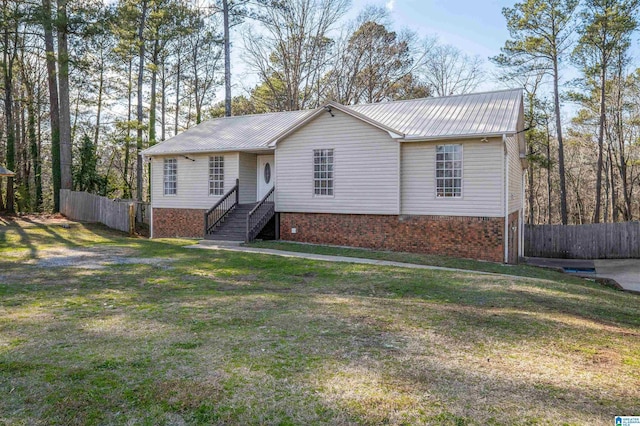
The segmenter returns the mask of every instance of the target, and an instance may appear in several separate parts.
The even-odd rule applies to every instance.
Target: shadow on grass
[[[25,406],[57,423],[120,423],[147,418],[148,423],[171,423],[169,413],[194,423],[275,423],[286,418],[292,423],[401,423],[397,413],[408,412],[408,423],[518,423],[521,415],[532,422],[603,420],[612,411],[637,411],[640,407],[637,390],[625,394],[610,388],[606,393],[567,379],[563,384],[537,370],[529,374],[483,363],[483,345],[532,349],[562,341],[587,347],[598,344],[597,335],[606,332],[631,344],[640,330],[640,309],[630,294],[566,284],[506,279],[478,275],[328,263],[241,253],[225,253],[179,249],[175,244],[134,240],[130,241],[141,253],[171,255],[175,260],[167,270],[148,265],[121,265],[95,271],[72,268],[39,269],[25,266],[33,274],[21,285],[0,285],[3,294],[0,305],[19,319],[3,317],[0,332],[26,340],[0,352],[0,383],[31,383],[29,389],[20,387],[7,404],[16,413],[25,412]],[[202,378],[216,374],[217,379],[203,383]],[[429,340],[434,331],[443,340]],[[44,400],[45,408],[35,409]]]
[[[38,340],[25,343],[0,356],[0,368],[7,377],[29,377],[46,390],[44,413],[62,422],[78,420],[89,423],[109,422],[110,415],[123,411],[133,416],[138,410],[174,412],[190,418],[198,413],[213,416],[224,413],[224,421],[259,424],[258,411],[280,420],[288,416],[294,423],[322,422],[319,413],[360,423],[398,423],[397,414],[408,410],[411,421],[436,423],[490,421],[502,424],[520,416],[543,419],[560,415],[569,420],[591,415],[601,419],[608,410],[639,408],[633,395],[602,394],[569,381],[562,386],[544,377],[527,376],[515,371],[497,371],[489,365],[443,363],[441,358],[430,356],[437,348],[429,345],[419,352],[406,351],[411,337],[404,333],[402,324],[374,319],[389,305],[368,297],[349,297],[357,303],[344,302],[343,309],[331,309],[322,301],[328,294],[294,294],[288,297],[265,289],[255,292],[227,290],[212,297],[204,297],[209,290],[197,292],[202,282],[175,289],[186,293],[166,292],[164,299],[153,295],[151,299],[159,307],[149,319],[166,324],[160,333],[150,333],[144,320],[149,313],[139,309],[150,302],[148,292],[130,288],[117,314],[125,317],[120,332],[97,332],[86,325],[90,316],[104,321],[115,314],[102,306],[104,291],[96,285],[85,290],[82,297],[102,308],[96,311],[61,308],[51,310],[63,327],[52,336],[51,326],[36,322],[47,329],[49,344],[45,348]],[[444,315],[481,333],[500,324],[482,321],[483,315],[461,317],[454,306]],[[220,383],[198,383],[205,371],[221,371]],[[205,400],[187,389],[208,386],[218,389]],[[421,308],[427,317],[439,307],[415,300],[415,315]],[[541,323],[539,319],[511,317],[506,322]],[[565,333],[544,320],[543,329],[552,328],[554,338]],[[363,311],[357,311],[359,301],[369,303]],[[181,386],[170,377],[185,377]],[[280,395],[281,402],[273,401],[273,393]],[[187,362],[191,374],[183,376]],[[465,338],[457,344],[474,344]],[[412,351],[425,343],[414,342]],[[421,399],[426,394],[433,406]],[[120,281],[123,270],[113,278]],[[210,351],[220,355],[211,360]],[[60,294],[49,296],[58,301]]]

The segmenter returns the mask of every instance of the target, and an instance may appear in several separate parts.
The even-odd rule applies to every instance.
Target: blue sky
[[[501,12],[503,7],[507,6],[512,7],[515,1],[510,0],[387,0],[374,2],[365,0],[353,0],[353,10],[357,11],[370,4],[385,6],[389,10],[397,28],[408,27],[423,36],[432,35],[437,35],[441,43],[453,45],[472,55],[478,55],[485,59],[490,56],[498,54],[502,45],[509,35],[506,27],[505,20]]]
[[[385,7],[389,10],[395,30],[407,28],[416,32],[422,37],[436,36],[440,43],[453,45],[470,55],[479,55],[484,62],[484,68],[488,76],[476,91],[481,91],[505,88],[503,84],[495,81],[490,75],[494,68],[488,60],[490,56],[497,55],[509,35],[501,9],[506,6],[512,7],[517,0],[352,0],[351,8],[345,19],[352,19],[367,6],[372,5]],[[232,66],[234,94],[253,87],[257,82],[257,77],[248,72],[241,59],[242,41],[236,41],[232,50]],[[235,37],[241,36],[236,32]]]
[[[500,49],[509,36],[505,19],[502,13],[503,7],[513,7],[516,0],[383,0],[376,1],[365,0],[353,0],[352,14],[369,5],[385,6],[390,13],[396,29],[407,28],[417,32],[421,36],[436,36],[441,44],[450,44],[473,56],[478,55],[484,62],[484,69],[487,73],[485,79],[475,91],[484,91],[504,88],[504,83],[497,82],[492,76],[495,68],[487,59],[500,53]]]

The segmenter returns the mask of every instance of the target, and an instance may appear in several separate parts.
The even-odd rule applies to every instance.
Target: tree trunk
[[[198,62],[199,44],[197,41],[193,50],[193,58],[194,86],[195,107],[196,111],[196,124],[200,124],[201,120],[200,89],[200,82],[199,77]]]
[[[528,224],[534,224],[534,203],[535,197],[533,189],[534,185],[533,165],[532,161],[529,161],[527,173],[528,180],[529,190],[528,196],[529,204]],[[529,153],[527,154],[532,155],[533,153],[533,148],[530,143],[528,147]]]
[[[98,92],[97,106],[96,117],[96,121],[94,133],[94,148],[98,146],[100,131],[102,106],[104,86],[104,61],[103,52],[101,52],[101,59],[99,79]]]
[[[547,223],[550,224],[552,223],[552,182],[551,175],[552,169],[550,140],[551,140],[548,120],[546,120],[546,137],[547,141],[546,145],[547,165],[547,186],[548,184],[547,192],[548,210],[548,214]]]
[[[51,20],[51,5],[50,0],[43,0],[43,21],[48,81],[50,114],[51,136],[52,170],[53,190],[54,212],[58,212],[60,208],[60,199],[59,194],[61,186],[60,144],[60,130],[59,107],[59,102],[57,81],[56,60],[54,49],[52,21]]]
[[[600,94],[599,117],[598,142],[597,175],[596,173],[596,185],[595,206],[593,222],[599,224],[601,213],[602,176],[603,162],[603,152],[604,132],[606,109],[605,101],[606,89],[605,81],[606,75],[606,63],[603,61],[601,65],[601,71],[600,75],[601,81]]]
[[[611,148],[611,144],[608,143],[609,168],[610,180],[611,204],[611,218],[613,222],[619,222],[618,198],[614,168],[615,160],[614,155]]]
[[[161,86],[161,124],[162,122],[161,131],[161,135],[160,137],[161,141],[165,141],[166,131],[166,97],[166,70],[165,68],[166,56],[163,55],[162,63]]]
[[[127,133],[125,139],[125,145],[123,175],[125,186],[123,195],[125,199],[131,199],[132,195],[131,184],[129,176],[130,151],[131,149],[131,132],[132,110],[132,103],[131,99],[132,95],[133,75],[133,58],[129,58],[128,65],[128,89],[127,94],[128,104],[127,127],[126,129]]]
[[[42,121],[39,117],[41,117],[42,106],[40,94],[41,93],[41,89],[38,90],[38,95],[35,96],[36,101],[35,106],[36,116],[38,119],[36,121],[36,139],[37,147],[36,145],[38,163],[40,171],[39,181],[36,181],[36,185],[35,189],[36,193],[36,202],[40,210],[42,209],[43,203],[42,175],[41,170],[42,172]]]
[[[139,60],[137,84],[137,120],[136,161],[136,174],[136,199],[142,202],[143,192],[143,165],[140,153],[143,147],[143,87],[144,65],[145,45],[144,32],[147,10],[147,0],[142,0],[142,11],[138,31],[139,53]],[[141,216],[136,219],[141,222]]]
[[[14,111],[18,112],[20,119],[15,121],[16,127],[16,140],[19,141],[16,151],[16,157],[20,163],[22,168],[22,172],[18,174],[18,178],[15,183],[20,192],[20,197],[17,202],[19,212],[31,211],[31,190],[30,186],[31,170],[31,164],[29,160],[29,155],[27,135],[27,117],[26,110],[24,105],[26,96],[22,91],[21,88],[17,88],[17,99],[15,103]]]
[[[225,72],[225,116],[230,117],[232,114],[231,80],[230,61],[230,40],[229,15],[228,0],[223,0],[224,29],[224,50]]]
[[[24,79],[24,84],[26,92],[27,112],[28,117],[27,122],[27,134],[28,140],[30,161],[33,168],[35,192],[35,197],[31,207],[33,211],[40,211],[42,202],[41,164],[40,161],[36,128],[37,115],[33,87],[25,74]]]
[[[554,102],[558,147],[558,163],[560,187],[561,219],[562,224],[565,225],[568,223],[567,200],[566,190],[565,169],[564,149],[562,131],[562,127],[560,111],[560,100],[558,84],[559,78],[557,57],[554,57],[553,66],[553,72]]]
[[[157,74],[159,42],[156,38],[154,42],[152,57],[152,66],[150,100],[149,115],[148,138],[149,146],[156,144],[156,110]]]
[[[58,54],[59,73],[58,77],[59,93],[60,146],[61,189],[72,189],[72,154],[71,135],[70,112],[69,79],[69,71],[68,36],[66,4],[67,0],[58,0],[57,28]]]
[[[6,135],[6,163],[9,170],[15,171],[15,126],[13,118],[13,72],[12,59],[13,53],[9,52],[10,47],[9,37],[10,29],[8,25],[4,25],[3,38],[4,46],[3,53],[3,65],[5,101],[5,109],[4,113],[5,117]],[[5,208],[10,214],[15,211],[14,201],[15,197],[14,192],[14,182],[13,177],[8,177],[6,189],[6,203]]]
[[[176,87],[175,108],[174,131],[174,137],[178,132],[179,119],[180,103],[181,69],[181,57],[179,52],[178,57],[176,68]]]

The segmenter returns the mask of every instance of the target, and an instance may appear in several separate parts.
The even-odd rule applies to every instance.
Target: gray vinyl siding
[[[282,212],[302,212],[360,214],[398,214],[398,181],[399,175],[398,142],[390,138],[388,133],[334,109],[334,118],[328,113],[322,114],[310,123],[278,143],[276,157],[276,210]],[[315,196],[313,185],[313,153],[314,149],[334,149],[334,196]]]
[[[240,152],[239,155],[239,160],[240,198],[240,203],[252,203],[256,202],[257,182],[257,156],[254,154]]]
[[[508,205],[509,213],[520,210],[522,207],[522,168],[518,143],[518,138],[515,136],[510,136],[506,139],[509,158],[509,203]]]
[[[502,138],[491,138],[488,143],[483,143],[478,140],[450,140],[434,142],[402,142],[401,164],[402,172],[401,192],[402,196],[401,209],[402,214],[415,215],[442,215],[457,216],[502,217],[504,213],[504,205],[503,160],[504,154]],[[463,177],[461,198],[436,198],[435,161],[436,144],[459,144],[463,145]]]
[[[158,208],[210,209],[222,196],[209,195],[209,153],[200,155],[187,155],[192,161],[180,155],[170,156],[154,156],[151,161],[152,185],[152,207]],[[175,158],[177,162],[177,194],[164,196],[163,187],[163,158]],[[225,193],[234,186],[238,173],[238,152],[232,153],[220,153],[211,155],[224,155],[224,189]]]

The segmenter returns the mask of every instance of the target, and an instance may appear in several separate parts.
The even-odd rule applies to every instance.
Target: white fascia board
[[[486,138],[502,138],[503,136],[512,135],[516,132],[512,132],[510,133],[484,133],[472,134],[450,135],[431,136],[427,137],[421,136],[406,136],[402,138],[402,142],[428,142],[442,140],[463,139]]]

